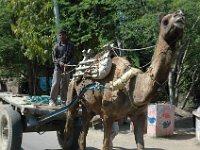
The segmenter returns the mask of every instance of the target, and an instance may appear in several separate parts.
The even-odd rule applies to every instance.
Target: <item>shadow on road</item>
[[[128,149],[126,148],[116,147],[112,149],[115,150],[138,150],[136,149]],[[145,148],[145,150],[163,150],[165,149],[155,148]]]
[[[130,133],[130,124],[128,123],[124,123],[119,125],[120,129],[119,133],[120,132],[122,134],[126,134]]]
[[[43,149],[46,150],[63,150],[61,149]],[[19,150],[25,150],[25,149],[21,147],[21,149]]]
[[[63,150],[61,149],[43,149],[46,150]]]
[[[118,147],[114,147],[113,150],[138,150],[136,149],[129,149]],[[147,150],[163,150],[165,149],[155,148],[144,148]],[[99,149],[92,147],[87,147],[86,150],[99,150]],[[44,149],[47,150],[63,150],[61,149]],[[22,147],[21,150],[24,150]]]
[[[195,130],[193,124],[193,118],[191,117],[184,117],[182,118],[180,117],[176,119],[175,124],[175,134],[174,134],[171,136],[167,137],[167,139],[172,140],[185,140],[190,139],[195,137]]]
[[[87,147],[86,150],[99,150],[99,149],[92,147]],[[63,150],[61,149],[44,149],[47,150]]]
[[[63,150],[61,149],[43,149],[46,150]],[[26,150],[23,148],[19,149],[22,150]]]
[[[191,139],[195,137],[195,133],[189,132],[178,132],[178,133],[168,137],[165,137],[169,140],[187,140]]]
[[[43,149],[46,150],[63,150],[61,149]],[[25,150],[25,149],[21,147],[21,149],[19,150]]]
[[[175,122],[175,128],[183,128],[181,129],[186,128],[192,128],[193,126],[193,118],[191,117],[179,117],[178,119],[178,116]]]
[[[166,149],[154,148],[145,148],[145,150],[164,150]]]
[[[99,149],[92,147],[87,147],[86,150],[99,150]]]

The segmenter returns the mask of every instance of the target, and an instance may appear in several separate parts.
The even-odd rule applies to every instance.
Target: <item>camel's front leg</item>
[[[77,113],[78,105],[77,103],[77,105],[73,107],[70,111],[67,112],[67,117],[65,118],[67,118],[65,127],[64,132],[64,140],[63,149],[66,150],[68,149],[68,142],[70,138],[70,137],[73,133],[73,128],[74,130],[73,125],[74,119]]]
[[[111,142],[111,138],[112,128],[113,120],[107,116],[104,115],[103,119],[104,131],[104,133],[103,146],[102,150],[112,150]]]
[[[90,120],[92,119],[93,115],[93,114],[88,112],[86,108],[83,106],[82,107],[82,130],[79,137],[79,146],[80,150],[85,150],[86,148],[86,137],[88,132]]]
[[[137,145],[137,150],[144,150],[144,140],[143,136],[144,132],[145,124],[146,115],[145,114],[141,114],[143,115],[140,115],[133,121],[134,127],[135,140]]]

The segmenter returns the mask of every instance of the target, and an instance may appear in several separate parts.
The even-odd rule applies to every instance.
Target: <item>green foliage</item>
[[[137,48],[155,45],[159,31],[159,25],[156,17],[162,12],[168,13],[180,9],[184,9],[187,18],[186,25],[186,33],[193,43],[191,49],[196,49],[198,46],[200,41],[199,32],[199,4],[198,0],[189,1],[185,0],[146,0],[148,1],[140,0],[120,0],[116,1],[112,0],[77,0],[73,1],[59,0],[60,16],[61,23],[60,28],[65,28],[68,32],[70,38],[81,50],[91,48],[98,51],[104,44],[111,43],[117,44],[116,37],[119,37],[124,43],[124,48]],[[31,60],[35,59],[35,57],[41,62],[45,62],[50,59],[51,48],[55,40],[55,27],[53,9],[53,2],[50,0],[46,1],[40,0],[10,0],[9,5],[15,13],[13,20],[12,29],[22,44],[24,49],[24,55]],[[145,56],[146,57],[141,59],[150,59],[153,51],[144,51],[137,54],[133,54],[133,57],[141,57]],[[194,51],[190,51],[192,55]],[[192,26],[195,26],[192,31]],[[194,61],[195,59],[190,60]]]
[[[62,22],[61,23],[62,28],[65,28],[68,32],[72,41],[74,41],[77,45],[86,48],[84,49],[90,48],[97,49],[103,45],[107,43],[111,43],[114,42],[114,38],[115,26],[114,22],[115,20],[113,15],[114,9],[112,6],[112,1],[104,1],[96,0],[92,1],[88,0],[72,2],[65,2],[64,0],[60,0],[61,10],[61,18]]]
[[[184,68],[183,73],[181,80],[183,84],[182,84],[181,88],[182,92],[187,90],[189,88],[193,81],[192,76],[192,74],[196,68],[199,68],[200,60],[199,45],[200,47],[200,1],[196,0],[191,1],[183,0],[176,0],[178,1],[173,1],[173,3],[171,3],[171,10],[175,9],[173,8],[178,8],[183,9],[185,13],[186,19],[185,35],[183,41],[183,43],[189,43],[182,49],[188,49],[188,50],[184,64]],[[197,88],[199,88],[199,82],[198,80],[195,86]],[[196,74],[197,77],[199,74],[199,70]]]
[[[21,73],[24,67],[25,66],[21,63],[26,61],[23,56],[23,53],[20,47],[20,43],[18,39],[13,35],[10,24],[12,23],[11,16],[12,13],[10,9],[6,7],[6,3],[3,1],[1,1],[0,8],[1,9],[0,16],[0,67],[0,75],[1,77],[10,76],[18,76],[20,71]]]
[[[189,67],[200,64],[200,55],[199,51],[200,41],[200,0],[194,0],[191,1],[185,0],[116,0],[57,0],[60,11],[60,18],[61,22],[59,29],[63,28],[67,30],[70,39],[76,44],[79,51],[91,48],[96,52],[101,51],[101,47],[105,44],[110,43],[117,45],[117,39],[120,39],[124,44],[124,48],[141,48],[155,45],[159,32],[159,28],[158,17],[161,12],[168,13],[181,9],[186,13],[186,24],[184,37],[181,44],[189,43],[188,50],[184,64],[186,73]],[[51,61],[51,53],[55,40],[56,34],[55,19],[53,11],[53,0],[1,0],[0,9],[1,7],[0,18],[0,64],[5,66],[8,64],[19,64],[20,60],[22,65],[24,64],[22,60],[29,59],[31,62],[37,60],[38,63],[43,64]],[[128,55],[137,67],[141,66],[149,62],[152,56],[153,50],[154,49],[137,52],[130,52]],[[182,77],[185,82],[183,87],[185,91],[191,80],[187,75],[183,75]]]
[[[52,47],[53,43],[55,39],[55,36],[53,36],[55,33],[53,29],[54,28],[53,9],[52,1],[50,0],[46,1],[40,0],[10,0],[9,4],[11,8],[15,8],[12,10],[16,13],[14,15],[15,21],[12,26],[12,29],[20,41],[23,46],[25,50],[24,55],[30,60],[32,60],[37,59],[39,63],[44,63],[48,60],[50,59]]]

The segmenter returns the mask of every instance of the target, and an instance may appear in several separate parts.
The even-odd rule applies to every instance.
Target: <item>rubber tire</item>
[[[22,127],[21,116],[18,112],[13,110],[11,106],[2,106],[4,107],[0,107],[0,149],[3,150],[19,150],[21,149],[22,137],[23,129]],[[3,137],[6,135],[3,136],[3,129],[5,126],[7,129],[7,131],[4,129],[4,133],[5,132],[7,132],[7,137]],[[6,138],[7,141],[4,141],[3,138]],[[3,143],[6,144],[3,148]]]
[[[73,133],[71,133],[70,138],[67,144],[67,149],[72,150],[78,150],[79,148],[78,140],[80,133],[82,129],[81,117],[80,119],[80,117],[76,117],[74,120],[73,127]],[[61,147],[62,149],[63,147],[64,141],[64,137],[63,130],[61,131],[57,131],[57,137],[59,144]]]

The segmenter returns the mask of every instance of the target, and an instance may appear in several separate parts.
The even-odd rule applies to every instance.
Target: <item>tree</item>
[[[189,98],[198,96],[193,95],[195,88],[199,89],[199,70],[198,68],[200,63],[198,50],[200,43],[200,27],[199,20],[200,2],[197,0],[190,1],[184,0],[134,0],[92,0],[59,0],[60,16],[61,23],[59,29],[63,28],[67,30],[70,38],[77,46],[78,50],[88,49],[91,48],[96,52],[101,51],[101,47],[105,44],[109,43],[113,43],[116,45],[121,42],[125,48],[141,48],[154,45],[158,36],[159,30],[159,25],[156,17],[162,12],[169,13],[182,8],[186,13],[186,30],[184,38],[180,43],[180,51],[176,60],[173,65],[171,75],[169,78],[169,85],[171,102],[177,106],[180,95],[185,95],[184,106]],[[21,45],[20,52],[30,61],[29,70],[30,77],[34,74],[34,78],[29,79],[35,81],[37,78],[37,71],[38,65],[45,64],[49,64],[51,67],[51,47],[56,39],[55,36],[56,31],[53,10],[53,2],[50,0],[46,1],[40,0],[7,0],[9,8],[14,9],[14,14],[12,11],[12,30],[16,36]],[[139,52],[130,52],[128,54],[135,66],[140,67],[150,62],[153,51],[153,49]],[[35,87],[35,82],[31,86]]]
[[[114,42],[113,36],[115,31],[115,19],[113,15],[115,11],[114,12],[114,7],[112,1],[107,1],[103,0],[103,1],[96,0],[92,1],[88,0],[80,1],[69,1],[67,2],[63,0],[60,0],[60,3],[59,3],[61,10],[60,9],[61,15],[61,26],[66,29],[69,33],[71,40],[75,42],[80,48],[86,48],[84,49],[91,48],[97,50],[103,45],[107,43],[111,43]]]
[[[0,67],[0,73],[1,77],[5,77],[20,76],[20,74],[24,74],[24,68],[26,68],[24,64],[22,64],[22,61],[26,62],[25,56],[24,58],[23,55],[23,51],[21,48],[20,42],[19,41],[12,32],[10,24],[12,23],[11,13],[11,9],[8,8],[5,2],[1,0],[0,9],[1,9],[0,16]]]
[[[9,6],[13,8],[15,21],[12,26],[12,29],[24,47],[25,51],[25,55],[28,59],[33,60],[37,58],[40,63],[44,63],[48,60],[51,55],[51,48],[55,40],[54,20],[53,9],[53,5],[51,1],[33,0],[10,0]]]
[[[38,71],[39,66],[49,63],[47,67],[52,64],[50,60],[51,56],[52,46],[55,40],[54,19],[53,10],[53,6],[52,1],[34,0],[9,0],[8,2],[8,6],[14,9],[12,10],[16,13],[13,13],[13,19],[14,21],[12,25],[12,31],[13,31],[23,47],[24,51],[24,55],[29,61],[29,67],[28,71],[29,83],[30,94],[36,94],[37,83]]]
[[[171,100],[172,104],[176,105],[177,107],[180,95],[184,95],[182,97],[182,108],[184,108],[190,97],[195,97],[195,95],[191,96],[194,90],[198,90],[199,86],[200,76],[199,68],[200,60],[198,59],[200,55],[198,52],[199,47],[200,43],[200,29],[199,22],[200,17],[199,13],[200,9],[200,2],[196,0],[192,1],[180,0],[176,1],[173,1],[173,3],[171,3],[171,8],[173,9],[178,7],[184,10],[186,14],[187,19],[186,22],[185,32],[185,36],[180,44],[180,52],[176,55],[178,55],[177,59],[174,63],[172,70],[169,77],[170,95]],[[198,89],[193,89],[196,87]]]

